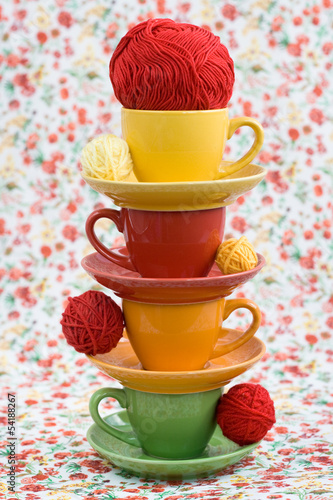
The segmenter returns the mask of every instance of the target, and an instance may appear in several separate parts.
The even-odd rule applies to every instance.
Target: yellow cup
[[[255,303],[247,299],[228,299],[222,299],[201,303],[176,305],[139,303],[123,299],[123,309],[128,337],[135,352],[145,369],[156,371],[184,371],[199,370],[203,368],[208,360],[219,357],[238,348],[252,337],[259,328],[261,317],[260,309]],[[251,313],[253,318],[250,326],[245,332],[239,332],[239,337],[231,342],[225,339],[229,331],[222,327],[223,320],[227,318],[232,312],[240,308],[247,308]]]
[[[187,111],[159,111],[139,110],[122,108],[122,135],[129,145],[134,165],[134,172],[139,182],[171,182],[216,180],[238,171],[252,161],[262,147],[264,136],[263,128],[258,121],[248,117],[243,117],[228,119],[228,108],[215,110]],[[242,126],[251,127],[255,134],[255,139],[251,148],[242,158],[228,166],[220,166],[225,147],[226,141],[231,138],[235,131]]]

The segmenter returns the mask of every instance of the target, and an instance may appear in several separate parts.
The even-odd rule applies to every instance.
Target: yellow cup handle
[[[252,338],[259,328],[261,320],[261,312],[257,304],[250,300],[245,298],[243,299],[230,299],[226,301],[224,310],[223,319],[227,319],[232,312],[240,308],[248,309],[252,314],[253,318],[250,326],[244,333],[240,332],[241,336],[231,342],[226,342],[224,338],[229,329],[221,328],[220,336],[214,349],[210,359],[214,359],[230,352],[236,349]]]
[[[227,139],[229,140],[237,129],[243,126],[248,126],[254,131],[255,135],[255,139],[249,151],[240,159],[234,163],[230,165],[223,167],[222,166],[223,170],[218,173],[218,180],[226,176],[236,172],[251,162],[259,152],[263,144],[264,140],[264,131],[262,125],[256,120],[249,117],[239,117],[230,119]]]

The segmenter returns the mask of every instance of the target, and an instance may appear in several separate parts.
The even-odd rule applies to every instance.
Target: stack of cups
[[[87,237],[98,253],[98,262],[104,264],[99,281],[114,290],[123,300],[123,309],[128,339],[141,365],[140,370],[148,371],[144,387],[118,389],[102,388],[93,395],[90,402],[90,410],[95,423],[104,431],[122,441],[142,448],[147,455],[164,459],[191,459],[202,455],[214,432],[216,425],[215,411],[225,385],[229,380],[222,380],[219,387],[203,386],[201,392],[195,392],[192,387],[180,394],[178,390],[158,393],[153,383],[149,388],[149,374],[153,382],[155,372],[163,372],[175,381],[183,372],[194,372],[193,378],[203,378],[210,360],[222,357],[250,341],[259,328],[261,315],[258,306],[249,299],[226,299],[232,290],[256,274],[265,261],[250,275],[246,272],[231,276],[223,276],[214,263],[217,250],[223,239],[227,202],[214,209],[203,200],[204,209],[198,209],[197,202],[185,209],[181,204],[172,211],[140,210],[126,207],[126,199],[121,210],[105,208],[91,213],[86,224]],[[228,119],[228,109],[201,111],[147,111],[122,108],[122,133],[129,145],[138,182],[137,190],[151,182],[160,187],[172,183],[198,183],[202,186],[227,176],[237,177],[237,172],[249,164],[258,152],[263,142],[263,131],[259,123],[250,118]],[[255,140],[250,150],[239,160],[221,168],[221,161],[227,139],[242,125],[250,126],[255,133]],[[101,418],[98,408],[100,401],[108,397],[115,398],[127,412],[132,429],[127,432]],[[107,249],[96,236],[94,225],[101,218],[109,218],[124,235],[126,249]],[[247,308],[253,316],[250,325],[244,332],[234,330],[230,341],[229,330],[221,325],[234,310]],[[221,280],[221,286],[212,294],[210,277],[212,272],[215,278]],[[135,290],[154,290],[149,297]],[[223,288],[224,280],[234,280],[232,286]],[[86,263],[85,268],[95,278],[99,271],[89,269]],[[125,277],[126,283],[113,279],[115,275]],[[171,291],[177,288],[177,295]]]

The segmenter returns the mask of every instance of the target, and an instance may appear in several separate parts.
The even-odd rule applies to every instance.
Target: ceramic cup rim
[[[210,389],[206,391],[202,390],[189,393],[186,392],[182,393],[164,393],[154,392],[154,393],[137,389],[132,388],[130,387],[124,386],[121,388],[125,390],[125,389],[133,391],[147,394],[157,396],[186,396],[195,395],[203,393],[207,393],[219,390],[221,390],[221,397],[224,393],[224,389],[225,385],[221,385],[220,387],[217,387],[213,389]],[[127,409],[123,407],[123,410],[127,411]]]
[[[224,114],[229,112],[229,107],[220,108],[216,109],[202,110],[155,110],[137,109],[127,108],[123,106],[121,109],[122,112],[137,114],[152,114],[175,115],[173,116],[179,115],[183,115],[190,114],[188,115],[199,114],[201,115],[206,114],[222,113],[222,110]]]

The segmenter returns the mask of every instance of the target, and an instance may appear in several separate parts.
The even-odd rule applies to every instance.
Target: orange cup
[[[123,309],[128,337],[137,356],[145,369],[156,371],[184,371],[199,370],[203,368],[208,360],[216,358],[236,349],[253,337],[260,325],[261,315],[259,307],[249,299],[228,299],[224,299],[191,304],[147,304],[123,299]],[[247,308],[252,314],[252,322],[245,332],[239,332],[239,337],[231,342],[224,341],[229,329],[222,328],[223,320],[228,318],[231,313],[240,308]]]

